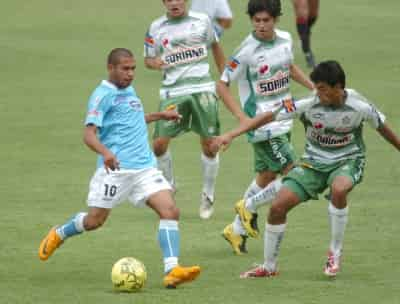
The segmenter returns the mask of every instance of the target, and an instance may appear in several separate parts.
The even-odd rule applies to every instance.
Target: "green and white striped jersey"
[[[263,41],[256,38],[253,33],[249,34],[232,56],[229,61],[221,77],[222,81],[228,83],[234,81],[238,82],[239,95],[241,104],[244,111],[251,117],[261,113],[274,110],[274,106],[278,102],[291,99],[290,86],[290,67],[293,63],[292,40],[291,35],[287,32],[279,30],[275,30],[276,35],[274,41]],[[284,121],[274,122],[263,126],[252,132],[248,132],[249,142],[257,142],[269,139],[289,132],[292,126],[292,120],[286,120]]]
[[[298,117],[304,125],[306,138],[305,149],[302,159],[312,166],[318,169],[324,168],[324,165],[333,165],[347,159],[353,159],[365,156],[366,149],[363,141],[362,132],[364,122],[368,122],[375,129],[379,128],[385,122],[385,117],[371,102],[354,90],[350,89],[344,89],[347,94],[344,104],[339,107],[325,106],[320,103],[318,96],[314,95],[294,102],[284,104],[284,108],[277,115],[276,120]]]
[[[211,44],[219,41],[214,31],[211,21],[206,14],[189,11],[187,15],[181,18],[173,19],[163,16],[157,19],[151,24],[145,37],[144,52],[144,57],[156,57],[160,55],[165,64],[163,71],[163,77],[162,86],[160,90],[160,95],[162,99],[169,98],[201,92],[215,92],[215,84],[212,80],[210,75],[208,59],[208,55]]]

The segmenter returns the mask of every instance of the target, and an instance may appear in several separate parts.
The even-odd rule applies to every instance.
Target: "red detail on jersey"
[[[316,129],[322,129],[324,127],[322,123],[319,122],[315,124],[314,127]]]
[[[269,70],[269,66],[267,65],[262,65],[264,66],[260,67],[259,72],[260,74],[264,74]]]
[[[150,45],[154,45],[155,41],[154,43],[154,39],[148,36],[145,38],[145,43],[149,44]]]
[[[169,41],[166,37],[165,39],[163,39],[162,43],[165,48],[168,44],[169,42]]]

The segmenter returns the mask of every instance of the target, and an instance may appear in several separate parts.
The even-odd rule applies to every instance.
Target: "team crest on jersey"
[[[269,65],[265,64],[266,65],[262,65],[259,69],[259,73],[262,74],[266,74],[269,70]]]
[[[167,53],[168,54],[163,55],[163,60],[169,67],[184,64],[195,62],[197,62],[207,57],[207,48],[204,46],[194,46],[196,47],[186,48],[177,48],[172,51]]]
[[[280,70],[271,77],[267,79],[263,79],[257,82],[256,86],[257,94],[267,96],[280,93],[287,90],[289,87],[289,72],[285,72]]]

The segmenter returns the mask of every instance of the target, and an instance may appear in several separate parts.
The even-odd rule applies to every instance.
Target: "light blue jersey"
[[[142,104],[140,100],[132,86],[123,89],[119,89],[109,81],[103,80],[90,97],[88,105],[88,110],[85,122],[85,125],[93,124],[97,126],[99,139],[119,160],[121,169],[140,169],[152,167],[156,167],[156,160],[148,142],[148,133]],[[97,161],[97,168],[104,167],[103,158],[100,154]]]

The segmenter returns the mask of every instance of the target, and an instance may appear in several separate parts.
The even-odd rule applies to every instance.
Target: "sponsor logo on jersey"
[[[207,57],[207,48],[204,46],[195,46],[197,47],[187,48],[179,48],[172,52],[170,52],[163,56],[163,61],[169,66],[174,66],[199,61]]]
[[[169,42],[168,38],[164,38],[162,41],[162,44],[165,49],[167,47]]]
[[[226,66],[227,67],[229,71],[234,72],[236,68],[240,65],[240,62],[236,59],[232,57],[231,57]]]
[[[286,113],[295,112],[296,110],[296,106],[293,100],[291,99],[286,99],[282,101],[283,108],[285,109]]]
[[[289,74],[288,72],[278,71],[275,75],[268,79],[258,81],[256,85],[256,89],[258,94],[262,95],[267,96],[279,93],[285,91],[289,88]]]
[[[319,143],[320,146],[325,147],[342,147],[347,145],[353,140],[354,136],[353,134],[340,135],[326,134],[322,134],[319,132],[311,128],[307,128],[307,138],[308,138]]]

